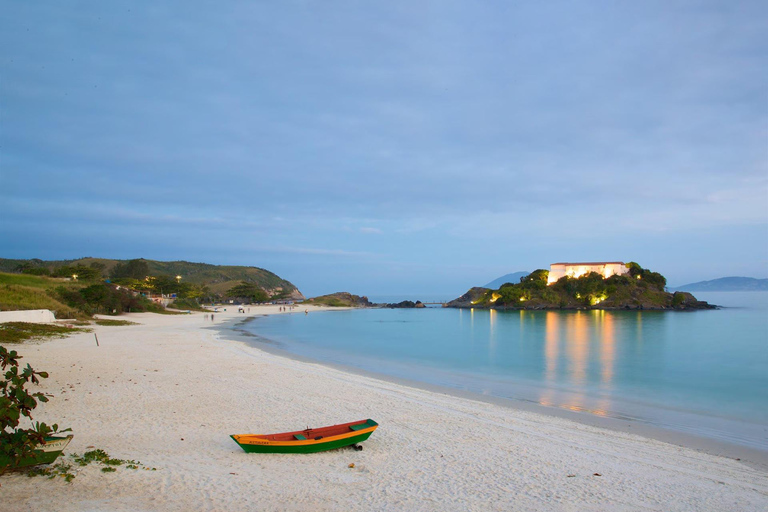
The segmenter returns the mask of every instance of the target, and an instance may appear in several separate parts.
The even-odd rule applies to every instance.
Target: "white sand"
[[[83,453],[89,445],[104,449],[114,457],[137,460],[158,471],[121,470],[104,474],[95,466],[84,467],[72,483],[13,474],[0,478],[0,511],[285,510],[384,510],[749,511],[768,511],[768,474],[737,461],[628,434],[601,429],[567,420],[412,388],[277,356],[220,337],[200,313],[184,316],[137,314],[123,316],[142,325],[95,328],[102,346],[96,347],[93,333],[17,348],[33,367],[51,372],[43,387],[56,396],[38,409],[35,419],[72,427],[76,436],[66,452]],[[245,454],[227,435],[234,433],[269,433],[345,422],[370,417],[381,424],[359,453],[349,448],[311,455]],[[230,307],[227,313],[216,315],[216,321],[246,317]],[[277,313],[277,307],[251,308],[251,313]]]

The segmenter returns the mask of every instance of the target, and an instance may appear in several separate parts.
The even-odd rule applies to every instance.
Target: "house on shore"
[[[564,262],[560,263],[554,263],[550,265],[550,270],[548,280],[548,285],[553,283],[565,276],[576,278],[587,274],[591,272],[595,272],[601,275],[605,278],[609,278],[613,275],[621,275],[629,273],[629,270],[623,262],[595,262],[567,263]]]

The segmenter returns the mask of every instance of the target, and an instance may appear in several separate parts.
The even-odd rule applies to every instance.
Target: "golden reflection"
[[[544,389],[539,399],[538,403],[545,406],[556,407],[557,405],[553,398],[553,391],[549,389]]]
[[[494,309],[489,309],[489,322],[490,340],[489,346],[492,357],[495,354],[496,346],[496,325],[498,312]]]
[[[601,311],[601,315],[602,325],[600,326],[601,338],[600,350],[601,372],[601,378],[603,386],[608,385],[612,382],[614,374],[615,350],[615,332],[614,317],[613,313]]]
[[[547,310],[545,318],[545,377],[547,381],[554,381],[556,378],[558,351],[559,347],[559,325],[560,313]]]
[[[567,330],[570,334],[568,341],[568,351],[572,369],[571,374],[573,385],[581,385],[585,384],[587,375],[587,367],[589,351],[589,321],[588,316],[577,310],[576,314],[569,316],[568,321]]]
[[[544,353],[544,373],[546,382],[569,387],[569,392],[567,398],[561,396],[559,404],[557,393],[546,389],[542,391],[538,400],[540,404],[559,407],[575,411],[583,411],[602,416],[609,415],[611,400],[604,397],[595,403],[583,392],[587,383],[590,364],[590,351],[593,344],[598,351],[594,354],[592,364],[597,364],[601,386],[609,387],[614,379],[616,356],[616,326],[617,318],[614,313],[601,310],[595,310],[590,312],[578,311],[572,314],[552,311],[545,312]],[[558,381],[558,366],[561,357],[564,357],[565,373],[560,375],[562,382]],[[564,351],[561,355],[561,343]],[[521,311],[521,325],[523,316]]]
[[[604,416],[609,416],[610,406],[611,401],[607,398],[602,398],[604,399],[599,400],[595,407],[589,411],[595,415]]]

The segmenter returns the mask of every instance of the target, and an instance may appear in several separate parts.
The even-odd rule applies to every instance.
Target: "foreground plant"
[[[39,422],[33,422],[31,428],[19,428],[22,418],[32,419],[32,412],[40,402],[48,402],[48,395],[41,392],[30,393],[25,387],[29,384],[39,384],[41,379],[48,378],[48,372],[36,371],[28,364],[21,370],[19,361],[22,357],[14,350],[10,351],[0,345],[0,369],[3,373],[0,383],[0,475],[23,459],[34,456],[36,447],[45,443],[46,437],[72,429],[59,430],[57,424],[49,425]]]
[[[52,324],[41,324],[26,322],[7,322],[0,325],[0,342],[7,343],[22,343],[27,340],[51,338],[56,337],[63,338],[70,334],[78,332],[89,332],[91,329],[75,328]]]
[[[77,467],[83,467],[93,464],[97,464],[101,466],[101,472],[108,473],[116,471],[116,467],[123,466],[126,468],[135,470],[142,469],[149,471],[156,471],[156,468],[147,467],[137,461],[133,460],[119,459],[110,457],[108,453],[101,449],[97,449],[86,452],[81,456],[75,453],[69,454],[69,460],[46,466],[40,466],[33,468],[27,472],[28,477],[41,476],[47,476],[50,480],[60,476],[70,483],[76,476],[78,470],[73,468],[73,464]]]

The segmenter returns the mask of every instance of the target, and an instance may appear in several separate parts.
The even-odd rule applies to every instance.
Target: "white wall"
[[[566,275],[580,276],[590,272],[596,272],[607,278],[615,274],[621,275],[628,273],[627,267],[623,264],[616,264],[612,263],[593,265],[576,263],[567,265],[550,265],[550,271],[548,280],[548,284],[552,284]]]
[[[39,310],[9,311],[0,311],[0,323],[15,322],[44,323],[52,323],[56,321],[54,314],[50,310],[44,309]]]

